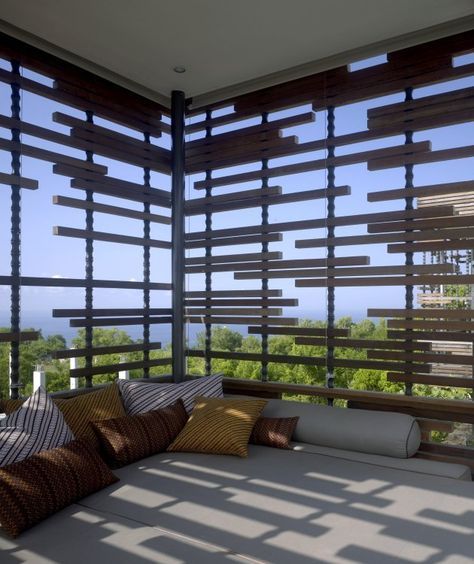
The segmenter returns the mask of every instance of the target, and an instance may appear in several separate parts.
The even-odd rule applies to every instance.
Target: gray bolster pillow
[[[413,456],[419,448],[421,437],[420,429],[416,420],[411,416],[404,414],[332,407],[314,404],[271,399],[261,414],[267,417],[283,417],[300,416],[293,437],[294,441],[366,453],[382,455],[399,458],[407,458]]]

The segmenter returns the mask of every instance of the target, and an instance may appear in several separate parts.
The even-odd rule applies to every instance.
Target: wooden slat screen
[[[187,354],[192,358],[204,358],[204,372],[211,373],[214,359],[260,362],[261,391],[273,393],[267,379],[278,380],[278,364],[323,367],[325,381],[314,377],[312,384],[340,387],[341,367],[384,375],[387,385],[400,386],[406,396],[434,395],[441,406],[442,388],[464,389],[466,408],[474,416],[474,404],[469,403],[474,389],[473,356],[474,326],[470,308],[473,285],[472,252],[474,237],[474,81],[474,63],[454,65],[455,56],[474,51],[474,31],[388,54],[386,62],[355,71],[342,67],[189,111],[186,151],[190,193],[186,206],[190,227],[186,235],[188,254],[186,269],[190,291],[186,299],[188,322],[205,324],[206,340],[203,351],[193,347]],[[345,313],[337,301],[342,291],[365,309],[364,317],[388,319],[384,340],[356,338],[348,330],[338,334],[337,318]],[[259,352],[213,350],[212,324],[248,325],[248,333],[262,338]],[[453,422],[468,421],[451,409],[438,412],[420,410],[425,446],[431,431],[453,431]],[[320,299],[324,290],[324,329],[298,326],[290,307],[309,308]],[[275,354],[268,351],[271,335],[285,335],[295,340],[295,354]],[[440,136],[451,127],[469,127],[467,141],[440,147]],[[341,397],[352,401],[352,405],[377,409],[377,403],[326,392],[328,402]],[[277,300],[264,293],[247,301],[243,292],[283,288]],[[284,378],[277,391],[305,394],[292,386],[300,381]],[[438,162],[445,165],[439,183],[426,182],[427,171],[440,170]],[[467,289],[468,297],[455,300],[456,288]],[[227,389],[252,390],[239,383]],[[269,311],[280,304],[284,309],[277,315]],[[307,215],[297,216],[305,201]],[[245,307],[251,307],[252,317],[242,314]],[[436,445],[436,457],[442,454],[443,445]],[[356,348],[356,358],[346,356]],[[434,454],[426,446],[424,456]]]
[[[170,260],[171,197],[167,179],[171,173],[171,152],[167,143],[158,140],[169,135],[168,109],[4,35],[0,34],[0,82],[11,91],[2,99],[0,151],[11,153],[12,169],[0,173],[1,189],[11,190],[11,209],[2,210],[2,219],[11,225],[11,272],[1,272],[0,284],[10,288],[11,331],[0,335],[1,341],[11,343],[11,395],[16,398],[24,383],[20,382],[20,343],[38,338],[38,333],[21,330],[21,291],[23,287],[84,288],[85,301],[69,304],[70,308],[84,308],[53,311],[53,317],[72,317],[70,327],[85,327],[85,348],[54,352],[55,358],[84,357],[84,366],[71,370],[70,376],[85,378],[85,386],[91,386],[95,375],[139,368],[146,378],[154,366],[170,364],[170,358],[150,358],[151,351],[161,348],[161,343],[150,337],[155,324],[171,324],[171,305],[166,308],[151,308],[151,292],[171,290],[171,281],[161,279],[162,268],[154,267]],[[54,235],[82,240],[85,244],[85,256],[72,256],[68,259],[84,265],[84,278],[53,278],[23,275],[20,261],[22,246],[22,200],[28,199],[30,189],[41,193],[41,182],[21,176],[23,159],[46,162],[50,168],[50,180],[72,188],[54,196],[52,204],[58,206],[57,211],[68,209],[83,210],[83,225],[54,226]],[[105,280],[95,274],[100,266],[93,256],[97,240],[109,245],[110,255],[119,263],[121,245],[131,245],[142,249],[143,270],[131,280]],[[142,344],[94,347],[94,327],[142,325]],[[126,310],[101,307],[95,291],[100,288],[119,292],[132,289],[141,291],[143,307]],[[96,227],[97,221],[109,217],[123,217],[136,222],[143,235],[131,236],[121,232],[106,232]],[[101,365],[100,356],[107,354],[129,353],[135,351],[143,354],[141,360]],[[47,112],[37,123],[23,117],[32,101]],[[124,165],[136,181],[126,180],[114,172]],[[162,225],[163,240],[152,235],[152,226]],[[163,179],[165,187],[156,186],[155,172]]]

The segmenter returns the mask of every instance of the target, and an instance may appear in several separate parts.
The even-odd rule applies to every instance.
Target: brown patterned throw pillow
[[[125,411],[120,397],[118,385],[114,383],[104,388],[93,392],[80,395],[70,399],[54,399],[57,406],[62,412],[66,421],[76,438],[82,438],[90,440],[98,447],[98,443],[97,438],[91,425],[92,421],[121,417],[125,416]]]
[[[82,440],[75,440],[61,447],[38,453],[25,460],[0,468],[0,524],[7,534],[15,538],[23,531],[38,523],[50,515],[90,494],[118,481],[117,477],[113,474],[91,445]]]
[[[160,452],[164,452],[171,443],[181,431],[187,422],[188,418],[183,401],[180,399],[171,405],[164,408],[136,415],[94,422],[92,424],[107,458],[113,467],[117,468]]]
[[[220,399],[214,398],[196,397],[193,411],[187,423],[181,432],[167,450],[174,452],[197,452],[211,454],[226,454],[244,457],[248,456],[248,441],[254,425],[256,421],[268,401],[265,400]]]
[[[289,444],[298,421],[299,416],[287,418],[276,418],[260,417],[256,422],[251,434],[249,441],[251,444],[261,445],[284,449],[290,449]]]

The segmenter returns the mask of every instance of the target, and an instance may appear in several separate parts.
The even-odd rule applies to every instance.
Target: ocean
[[[22,316],[21,323],[22,329],[40,329],[44,337],[52,335],[59,334],[65,337],[69,345],[77,333],[77,328],[70,327],[68,319],[62,318],[52,318],[50,312],[22,312]],[[171,341],[171,325],[151,325],[151,340],[161,342],[163,347]],[[320,320],[325,318],[325,312],[316,310],[298,310],[296,308],[286,314],[303,319]],[[198,333],[204,330],[204,324],[188,324],[186,329],[188,342],[192,346],[196,341]],[[142,337],[142,326],[128,326],[118,327],[118,329],[126,331],[132,339],[136,340]],[[247,325],[228,325],[229,328],[240,333],[245,336],[247,335]],[[348,312],[343,315],[350,315],[354,321],[359,321],[365,317],[362,312]],[[4,314],[0,316],[0,327],[9,327],[9,318]]]

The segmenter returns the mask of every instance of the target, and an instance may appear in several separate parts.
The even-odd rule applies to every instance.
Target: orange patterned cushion
[[[58,448],[41,452],[19,462],[0,468],[0,523],[5,532],[13,537],[74,502],[117,481],[117,477],[113,474],[90,444],[82,440],[76,440]]]
[[[265,400],[223,399],[196,397],[193,412],[184,428],[172,444],[168,447],[168,451],[181,452],[196,452],[212,454],[227,454],[246,457],[248,453],[248,441],[254,425],[256,421],[268,401]]]
[[[256,422],[249,440],[249,443],[285,449],[289,449],[289,444],[298,421],[300,417],[280,418],[274,418],[260,417]]]
[[[173,404],[158,410],[150,411],[146,413],[94,422],[92,424],[107,458],[114,467],[119,467],[129,464],[134,461],[165,451],[186,424],[188,418],[183,401],[180,399]]]

